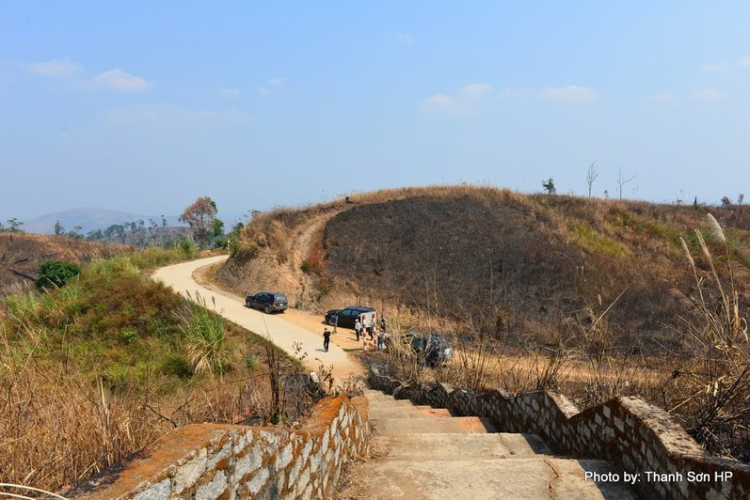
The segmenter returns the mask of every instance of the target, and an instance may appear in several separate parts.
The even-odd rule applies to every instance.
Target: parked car
[[[365,306],[349,306],[343,309],[339,309],[329,310],[325,316],[325,323],[332,326],[332,321],[331,319],[334,314],[338,314],[338,327],[345,327],[354,328],[355,322],[357,318],[360,318],[363,328],[372,327],[376,327],[376,310],[373,308]]]
[[[287,297],[283,294],[278,292],[260,292],[253,295],[248,295],[245,300],[246,307],[262,310],[269,314],[273,312],[282,312],[287,309],[288,305]]]
[[[404,345],[410,345],[414,353],[418,356],[420,363],[433,367],[444,364],[451,360],[452,356],[452,350],[445,338],[435,333],[421,333],[410,332],[398,338]]]

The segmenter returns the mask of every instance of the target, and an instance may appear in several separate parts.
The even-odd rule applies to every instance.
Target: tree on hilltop
[[[7,231],[13,233],[21,233],[25,232],[19,228],[25,223],[20,221],[16,218],[11,218],[13,219],[7,220],[8,226]]]
[[[591,198],[592,187],[594,182],[598,177],[598,173],[595,168],[595,162],[590,165],[588,169],[586,178],[588,187],[588,197]]]
[[[196,240],[204,247],[208,245],[209,241],[214,237],[218,226],[216,217],[218,210],[215,202],[209,197],[201,197],[186,208],[180,217],[180,221],[187,223],[190,227]],[[223,222],[219,229],[223,231]]]
[[[547,194],[555,194],[556,192],[556,188],[554,184],[553,178],[549,178],[548,180],[544,181],[542,181],[542,185]]]

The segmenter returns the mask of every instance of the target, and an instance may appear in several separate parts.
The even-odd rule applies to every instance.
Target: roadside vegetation
[[[304,414],[314,395],[302,374],[300,362],[286,356],[262,338],[224,321],[213,309],[213,305],[198,297],[201,306],[182,298],[161,284],[148,279],[149,270],[193,257],[196,249],[189,245],[168,250],[157,248],[96,260],[82,267],[79,275],[67,276],[64,286],[45,286],[42,292],[32,289],[5,297],[0,303],[0,474],[4,481],[62,492],[125,458],[176,426],[202,422],[235,423],[292,422]]]

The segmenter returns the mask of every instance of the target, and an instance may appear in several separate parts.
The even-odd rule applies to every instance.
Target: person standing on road
[[[326,327],[323,333],[324,340],[324,344],[323,344],[325,352],[328,352],[329,348],[330,338],[331,333]]]
[[[359,341],[360,339],[360,332],[361,334],[362,325],[359,318],[357,318],[355,322],[355,324],[356,340]]]
[[[331,318],[331,323],[333,327],[332,335],[337,333],[338,316],[339,315],[334,313]]]
[[[382,353],[383,349],[383,344],[385,336],[385,332],[386,331],[382,330],[378,333],[377,341],[377,345],[378,351]]]
[[[384,315],[382,317],[381,315],[380,328],[383,333],[387,332],[386,331],[386,319]]]

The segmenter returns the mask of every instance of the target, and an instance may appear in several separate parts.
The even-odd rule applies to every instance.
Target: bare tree
[[[622,172],[621,168],[619,169],[618,170],[618,177],[617,182],[619,189],[619,198],[621,201],[622,197],[622,191],[624,186],[634,180],[636,176],[634,175],[628,178],[624,178]]]
[[[598,173],[595,169],[595,162],[593,162],[588,169],[586,178],[588,186],[588,196],[590,199],[592,190],[592,186],[594,182],[598,177]]]

